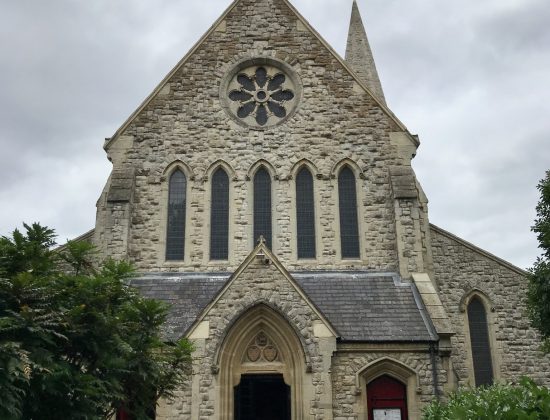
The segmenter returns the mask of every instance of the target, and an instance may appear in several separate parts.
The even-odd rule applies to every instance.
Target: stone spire
[[[386,104],[384,95],[372,53],[356,0],[353,1],[351,18],[346,51],[345,59],[351,67],[370,90],[382,103]]]

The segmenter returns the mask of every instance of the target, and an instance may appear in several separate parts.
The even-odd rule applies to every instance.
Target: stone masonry
[[[466,306],[473,295],[485,303],[495,380],[516,380],[524,374],[550,386],[550,358],[539,353],[539,339],[525,316],[526,273],[429,223],[427,199],[411,165],[420,143],[387,107],[357,3],[354,0],[345,61],[341,59],[287,0],[235,0],[222,16],[103,147],[114,168],[97,203],[96,228],[84,237],[98,246],[101,258],[126,259],[139,271],[133,284],[149,297],[162,299],[173,305],[166,336],[175,331],[194,341],[192,374],[173,400],[161,402],[157,409],[157,419],[233,420],[234,389],[244,374],[282,374],[291,391],[292,420],[364,420],[368,419],[367,385],[384,375],[406,386],[405,402],[410,420],[420,418],[422,406],[460,386],[475,385]],[[292,109],[264,127],[247,114],[248,122],[239,120],[239,103],[228,104],[228,86],[238,86],[239,72],[246,68],[251,76],[261,64],[273,72],[279,69],[292,83]],[[229,256],[225,262],[209,259],[212,175],[220,167],[229,175]],[[306,166],[314,180],[316,258],[297,258],[296,174]],[[185,173],[185,257],[180,261],[166,261],[169,177],[176,169]],[[345,166],[355,175],[360,258],[342,259],[338,176]],[[254,237],[253,174],[262,167],[270,174],[272,207],[272,249]],[[246,359],[246,346],[263,327],[282,357],[257,365]]]

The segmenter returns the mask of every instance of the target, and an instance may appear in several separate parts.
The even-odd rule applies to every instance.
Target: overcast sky
[[[535,237],[530,231],[538,198],[536,185],[550,165],[550,8],[547,0],[358,0],[389,106],[413,133],[419,134],[422,144],[413,165],[430,201],[430,221],[523,268],[530,267],[539,253]],[[39,221],[57,230],[61,243],[94,227],[96,202],[111,169],[102,148],[105,136],[109,138],[227,7],[231,0],[4,0],[0,4],[0,236],[8,233],[23,222]],[[352,0],[292,0],[295,6],[340,54],[344,54]]]

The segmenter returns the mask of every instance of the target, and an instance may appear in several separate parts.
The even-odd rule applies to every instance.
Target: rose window
[[[229,110],[237,120],[248,125],[261,128],[275,125],[287,118],[294,109],[296,103],[295,82],[278,68],[270,66],[253,66],[237,72],[230,82],[228,88]]]

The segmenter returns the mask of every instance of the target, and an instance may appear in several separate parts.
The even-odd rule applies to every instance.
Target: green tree
[[[163,303],[141,297],[137,291],[127,285],[132,269],[127,263],[108,261],[99,269],[94,269],[89,259],[94,249],[87,243],[69,243],[59,251],[52,250],[55,240],[55,232],[38,224],[24,225],[25,233],[15,230],[11,238],[0,237],[0,419],[94,419],[109,418],[118,409],[123,409],[137,419],[147,419],[159,398],[171,396],[187,377],[192,349],[189,341],[166,342],[161,335],[161,329],[166,319],[168,308]]]
[[[538,187],[541,196],[538,204],[536,208],[537,216],[535,223],[532,229],[537,235],[539,247],[542,251],[542,256],[538,258],[534,265],[530,270],[530,279],[528,293],[528,312],[532,324],[541,334],[543,341],[543,348],[546,352],[550,352],[550,171],[548,171],[545,178],[539,183]]]
[[[550,390],[545,387],[538,386],[531,380],[527,378],[522,378],[519,385],[496,384],[490,387],[483,387],[462,390],[450,396],[449,401],[445,403],[433,402],[423,410],[423,420],[460,420],[464,419],[489,420],[546,420],[550,418]]]

